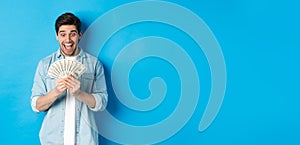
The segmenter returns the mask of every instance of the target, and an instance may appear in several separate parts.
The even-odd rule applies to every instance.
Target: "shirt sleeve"
[[[106,108],[108,99],[108,97],[106,83],[104,72],[103,66],[99,60],[96,66],[95,75],[96,73],[95,81],[95,85],[93,86],[93,90],[92,95],[94,96],[96,103],[94,108],[89,108],[93,111],[102,111]]]
[[[39,111],[36,107],[36,102],[38,98],[46,93],[45,80],[45,75],[43,67],[43,65],[42,61],[40,61],[37,68],[34,78],[33,86],[32,89],[32,93],[30,101],[31,106],[33,111],[35,112],[39,112]]]

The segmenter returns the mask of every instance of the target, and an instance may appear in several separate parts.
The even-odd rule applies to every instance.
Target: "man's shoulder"
[[[57,56],[57,52],[53,52],[53,53],[45,57],[40,60],[40,63],[52,63],[50,62],[54,61]]]
[[[85,56],[86,57],[91,60],[95,61],[99,61],[98,57],[95,56],[85,51],[83,51]]]

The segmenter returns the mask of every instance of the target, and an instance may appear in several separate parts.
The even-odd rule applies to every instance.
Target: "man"
[[[91,145],[98,144],[98,134],[95,120],[93,112],[105,110],[107,104],[108,98],[103,67],[100,61],[95,57],[82,50],[78,45],[78,43],[82,35],[80,19],[71,13],[65,13],[58,17],[55,24],[56,36],[60,47],[58,51],[41,60],[38,65],[35,76],[32,90],[31,103],[32,109],[36,112],[46,112],[40,132],[40,140],[41,144],[50,145],[66,145],[70,144],[83,145]],[[47,75],[50,66],[55,62],[62,59],[72,59],[81,62],[86,67],[86,71],[77,79],[70,75],[64,78],[58,79],[51,78]],[[73,98],[73,108],[70,109],[70,103]]]

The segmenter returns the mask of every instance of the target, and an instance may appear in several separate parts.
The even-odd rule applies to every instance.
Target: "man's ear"
[[[60,40],[58,38],[58,34],[56,32],[56,40]]]
[[[79,39],[81,39],[82,35],[82,31],[80,31],[79,34]]]

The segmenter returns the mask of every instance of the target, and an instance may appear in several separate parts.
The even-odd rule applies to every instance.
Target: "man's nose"
[[[67,35],[66,39],[69,40],[71,40],[71,36],[69,35]]]

